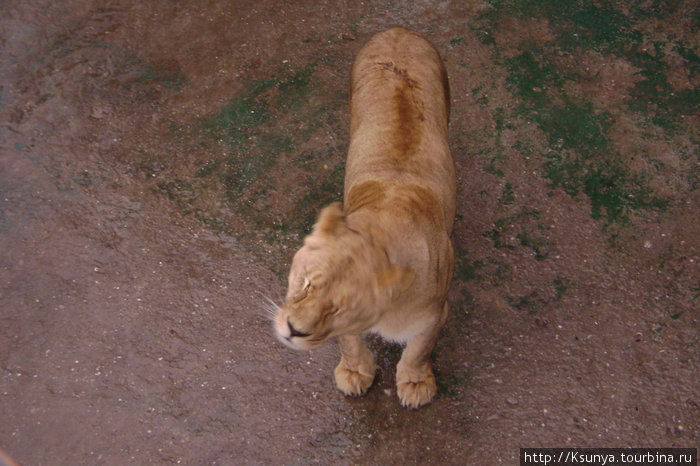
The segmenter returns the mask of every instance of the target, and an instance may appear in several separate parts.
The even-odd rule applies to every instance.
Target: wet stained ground
[[[457,464],[516,464],[520,447],[615,446],[697,447],[700,430],[698,311],[700,307],[700,158],[699,154],[700,12],[696,2],[453,1],[439,2],[367,1],[281,2],[267,1],[32,1],[0,3],[0,447],[22,464],[452,463]],[[394,370],[401,348],[371,339],[380,367],[377,382],[365,399],[347,399],[335,389],[331,373],[340,354],[332,343],[309,353],[293,352],[275,341],[265,308],[283,296],[288,262],[322,206],[341,197],[348,128],[347,79],[354,55],[373,33],[397,24],[413,28],[432,41],[445,59],[452,89],[451,145],[459,181],[454,243],[459,257],[450,296],[451,315],[433,357],[440,392],[432,404],[415,412],[400,408],[394,387]]]

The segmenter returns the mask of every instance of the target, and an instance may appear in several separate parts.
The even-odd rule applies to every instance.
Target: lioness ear
[[[415,277],[414,272],[408,268],[390,266],[378,275],[376,283],[376,291],[378,295],[384,293],[388,294],[389,299],[390,298],[405,291],[413,284]]]
[[[332,236],[344,221],[344,216],[340,207],[340,203],[334,202],[322,210],[318,220],[314,227],[314,233],[323,235],[324,236]]]

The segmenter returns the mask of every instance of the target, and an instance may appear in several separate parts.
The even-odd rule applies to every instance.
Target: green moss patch
[[[612,60],[625,60],[636,69],[636,78],[620,110],[630,113],[628,120],[651,125],[664,131],[667,138],[691,129],[686,122],[700,107],[700,91],[695,87],[675,91],[668,80],[672,62],[677,74],[679,61],[692,79],[700,70],[700,61],[696,48],[683,41],[666,41],[646,36],[644,22],[667,20],[679,12],[663,1],[641,8],[634,5],[627,10],[611,0],[588,2],[576,0],[491,0],[491,7],[478,18],[474,27],[482,37],[495,38],[508,21],[531,21],[546,20],[550,34],[539,39],[527,36],[519,43],[502,44],[493,40],[494,54],[505,68],[507,88],[519,99],[519,105],[503,114],[501,106],[492,110],[498,133],[499,120],[523,118],[536,124],[546,137],[547,150],[539,153],[529,152],[528,156],[540,160],[543,172],[553,187],[560,187],[573,197],[583,192],[590,200],[592,217],[604,220],[606,224],[626,222],[632,212],[639,209],[664,209],[669,201],[660,197],[650,188],[652,179],[666,180],[675,175],[666,173],[663,165],[650,162],[644,171],[632,171],[614,147],[611,132],[618,116],[596,107],[590,88],[579,88],[591,79],[584,67],[578,68],[579,57],[608,57]],[[476,88],[471,92],[483,108],[491,103],[479,97],[482,88]],[[492,232],[497,244],[498,234]],[[501,202],[509,197],[501,195]]]
[[[345,141],[338,137],[326,138],[331,128],[342,134],[336,110],[344,104],[346,96],[326,90],[316,82],[316,71],[319,64],[314,64],[280,70],[268,79],[250,81],[240,92],[213,114],[192,123],[183,142],[193,155],[194,163],[186,174],[179,169],[175,178],[162,180],[156,189],[174,200],[184,213],[194,215],[209,226],[236,236],[254,251],[270,251],[299,246],[300,237],[308,232],[322,206],[341,199],[344,170]]]
[[[645,186],[645,179],[632,173],[622,164],[620,155],[612,149],[609,132],[613,119],[610,115],[597,109],[591,101],[566,95],[558,90],[566,79],[546,56],[528,51],[504,62],[509,72],[507,82],[522,101],[519,112],[528,119],[535,122],[547,137],[550,150],[544,157],[544,173],[554,187],[562,187],[568,194],[575,196],[580,192],[586,193],[591,203],[591,214],[595,219],[604,218],[608,224],[625,220],[632,208],[660,208],[667,204],[661,199],[656,198],[650,189]]]

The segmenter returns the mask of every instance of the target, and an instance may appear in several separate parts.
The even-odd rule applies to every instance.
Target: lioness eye
[[[311,284],[309,280],[305,279],[301,290],[293,297],[293,301],[298,302],[302,300],[307,297]]]

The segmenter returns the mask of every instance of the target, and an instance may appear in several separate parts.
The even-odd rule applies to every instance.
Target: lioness
[[[417,408],[431,401],[438,388],[430,364],[430,355],[447,316],[446,296],[453,271],[454,255],[450,238],[455,210],[455,179],[453,163],[448,145],[449,91],[446,72],[436,49],[417,34],[402,28],[395,28],[375,35],[359,53],[353,66],[350,83],[351,107],[350,143],[346,167],[343,207],[334,203],[323,209],[311,233],[293,259],[285,301],[275,315],[275,328],[278,338],[292,348],[311,349],[333,336],[338,338],[342,358],[334,371],[337,387],[347,395],[363,395],[372,384],[377,366],[361,335],[366,332],[375,332],[389,340],[406,344],[397,367],[396,379],[397,393],[403,406]]]

